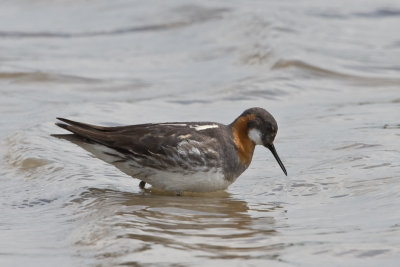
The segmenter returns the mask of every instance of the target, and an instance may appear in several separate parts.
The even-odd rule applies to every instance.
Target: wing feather
[[[216,138],[211,137],[193,129],[193,127],[184,127],[171,124],[146,124],[126,126],[110,127],[105,127],[78,122],[62,118],[58,119],[65,123],[55,123],[60,127],[69,131],[83,139],[98,143],[122,153],[128,158],[134,161],[139,165],[156,169],[175,168],[183,169],[188,171],[193,170],[221,167],[221,158],[217,156],[221,148]],[[216,129],[209,129],[210,132]]]

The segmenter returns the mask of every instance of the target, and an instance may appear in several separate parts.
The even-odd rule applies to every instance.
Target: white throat
[[[250,129],[248,133],[248,137],[257,145],[263,145],[262,139],[261,136],[262,136],[259,130],[255,129]]]

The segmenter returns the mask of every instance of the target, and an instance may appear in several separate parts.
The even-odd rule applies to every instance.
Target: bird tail
[[[104,127],[90,124],[79,122],[63,118],[61,118],[57,117],[57,119],[65,123],[61,123],[57,122],[56,125],[69,131],[73,132],[73,128],[70,126],[74,126],[85,129],[90,130],[107,131],[108,129],[108,127]]]

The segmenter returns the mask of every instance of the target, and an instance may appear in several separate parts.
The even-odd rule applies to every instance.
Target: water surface
[[[400,258],[400,38],[398,33],[400,6],[396,1],[254,1],[248,2],[226,1],[34,1],[1,1],[0,16],[0,266],[124,266],[169,265],[302,266],[397,266]],[[172,121],[213,121],[229,123],[245,109],[254,106],[264,107],[274,115],[280,127],[275,144],[290,176],[285,177],[269,151],[257,147],[251,167],[226,191],[206,194],[185,194],[181,197],[150,189],[140,190],[136,179],[127,176],[71,143],[50,137],[51,133],[63,133],[54,124],[56,115],[97,124],[109,125]]]

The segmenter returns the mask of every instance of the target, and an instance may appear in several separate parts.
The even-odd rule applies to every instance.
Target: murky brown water
[[[397,266],[400,260],[400,8],[398,1],[254,1],[250,2],[180,1],[22,1],[0,1],[0,266],[140,266],[144,265],[275,266]],[[286,178],[268,150],[257,148],[251,167],[226,191],[207,194],[185,194],[181,197],[149,189],[144,192],[138,188],[138,180],[130,178],[71,143],[50,137],[50,133],[62,133],[54,124],[56,115],[97,124],[113,125],[149,122],[206,120],[229,123],[245,109],[253,106],[262,106],[275,115],[280,127],[275,145],[290,175]]]

